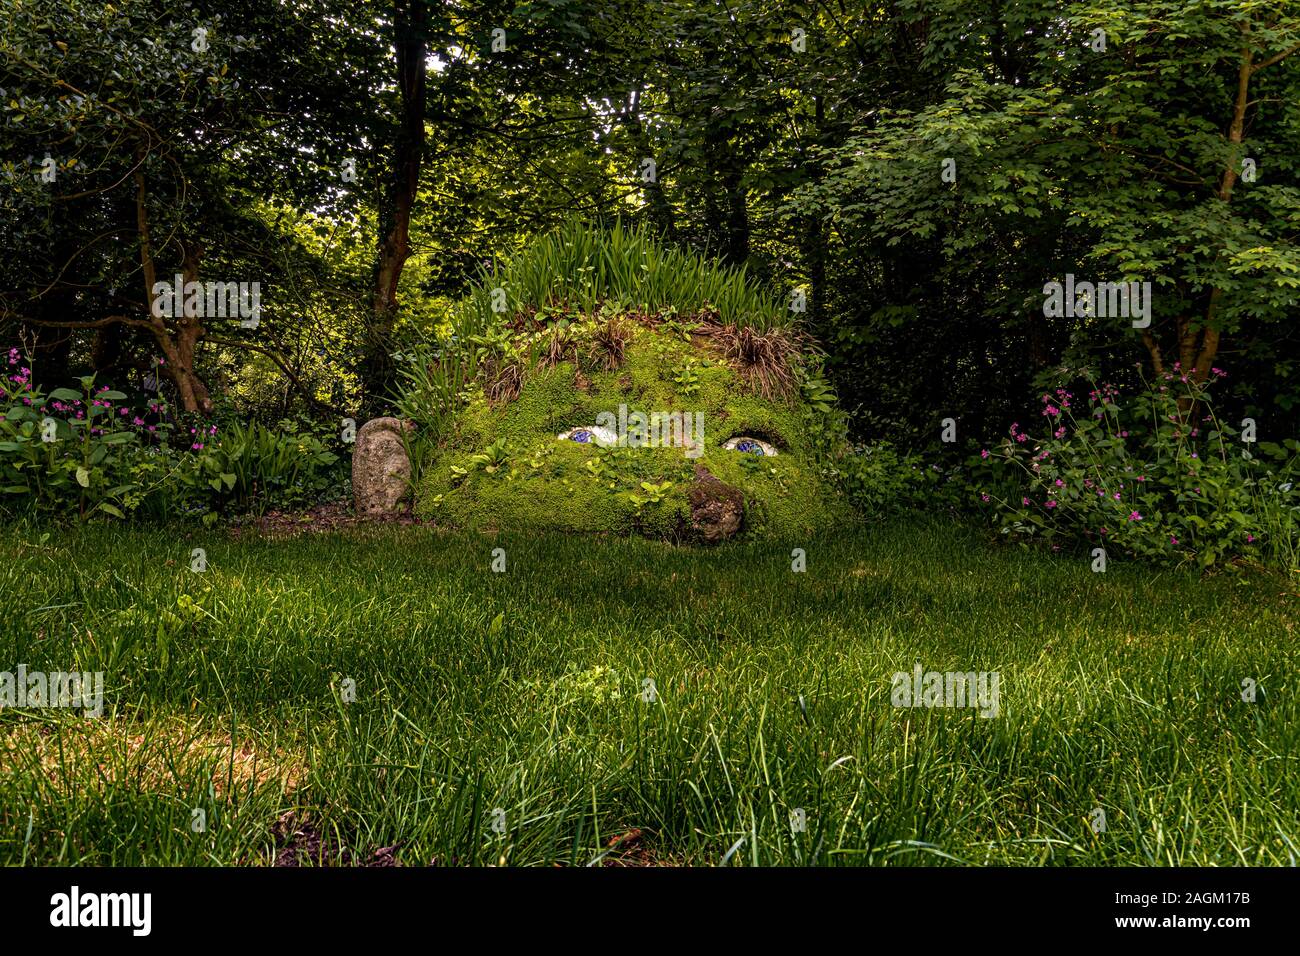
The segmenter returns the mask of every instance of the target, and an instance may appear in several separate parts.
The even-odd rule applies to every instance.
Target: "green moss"
[[[517,399],[492,407],[480,392],[459,415],[454,435],[425,465],[417,497],[417,514],[448,525],[485,530],[640,534],[672,540],[686,535],[691,521],[687,495],[697,464],[746,494],[748,535],[797,540],[853,520],[854,513],[837,489],[821,477],[812,455],[803,409],[796,400],[768,400],[752,393],[724,361],[668,333],[637,327],[626,348],[624,365],[613,371],[601,370],[582,341],[575,360],[530,370]],[[604,448],[556,439],[565,429],[596,424],[602,412],[618,416],[620,404],[632,412],[692,412],[704,416],[704,453],[688,458],[682,448]],[[723,441],[740,434],[760,437],[779,447],[780,455],[766,458],[722,449]]]

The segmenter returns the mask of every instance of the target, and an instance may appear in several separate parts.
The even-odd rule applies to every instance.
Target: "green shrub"
[[[337,439],[332,427],[300,419],[285,419],[274,429],[258,422],[229,424],[218,442],[204,448],[198,458],[200,475],[224,503],[238,510],[263,510],[268,507],[288,507],[308,505],[346,492],[348,460],[329,449]]]
[[[83,519],[101,513],[120,518],[140,487],[139,477],[133,473],[131,447],[137,435],[118,421],[113,403],[127,396],[104,387],[96,392],[93,377],[81,378],[82,392],[59,387],[47,396],[32,387],[30,369],[19,365],[15,349],[8,354],[10,371],[0,395],[6,403],[0,425],[0,491],[7,505],[54,512],[76,511]]]
[[[867,514],[895,513],[912,508],[924,508],[934,500],[937,481],[935,472],[925,467],[920,456],[903,454],[887,442],[854,448],[838,462],[838,469],[843,487],[854,505]]]
[[[267,507],[309,504],[335,493],[346,493],[345,459],[330,450],[326,426],[285,419],[276,430],[257,423],[230,423],[222,429],[215,425],[174,423],[161,399],[137,410],[128,404],[126,394],[95,384],[93,376],[80,379],[81,392],[59,387],[47,395],[32,386],[30,369],[20,364],[16,350],[9,351],[9,373],[0,391],[0,505],[6,511],[123,519],[135,513],[158,518],[198,516],[211,523],[221,511],[261,510]]]

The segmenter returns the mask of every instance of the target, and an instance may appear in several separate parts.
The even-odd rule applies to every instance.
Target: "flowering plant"
[[[971,461],[980,504],[994,511],[1002,533],[1061,542],[1074,539],[1137,556],[1196,561],[1206,568],[1234,558],[1291,560],[1300,539],[1300,491],[1296,486],[1298,442],[1256,442],[1250,419],[1239,429],[1220,419],[1209,396],[1214,382],[1225,374],[1217,368],[1203,385],[1175,364],[1158,382],[1127,398],[1114,385],[1098,381],[1088,369],[1059,371],[1057,380],[1041,395],[1043,425],[1035,435],[1013,422],[1006,438]],[[1087,385],[1082,398],[1068,383],[1081,380]]]
[[[283,420],[278,428],[235,422],[226,425],[178,420],[163,398],[154,398],[134,408],[123,393],[95,384],[93,375],[80,380],[81,391],[60,387],[46,394],[33,384],[31,371],[15,348],[8,352],[7,374],[0,376],[0,509],[124,518],[137,510],[156,516],[196,516],[211,524],[220,510],[260,508],[273,503],[311,503],[345,485],[338,471],[348,463],[328,447],[325,427]]]
[[[22,364],[16,348],[8,352],[8,373],[0,384],[0,493],[12,501],[13,496],[24,496],[36,507],[57,511],[74,506],[82,518],[101,512],[121,518],[130,496],[138,490],[138,482],[130,476],[128,447],[137,441],[138,416],[131,418],[129,408],[116,406],[126,395],[103,386],[96,390],[93,376],[81,379],[82,392],[60,387],[46,395],[33,386],[30,367]]]

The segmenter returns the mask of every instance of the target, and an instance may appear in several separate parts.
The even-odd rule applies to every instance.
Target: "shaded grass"
[[[0,666],[106,672],[107,708],[93,733],[77,711],[0,712],[0,859],[7,863],[267,863],[275,853],[272,824],[290,809],[354,852],[395,845],[402,863],[585,864],[600,857],[616,835],[640,828],[639,853],[652,862],[716,864],[739,842],[730,864],[897,863],[1284,865],[1300,854],[1295,586],[1279,577],[1209,578],[1118,563],[1095,575],[1086,560],[992,547],[962,526],[901,523],[822,539],[689,550],[638,539],[440,535],[423,528],[387,528],[274,541],[96,526],[52,535],[15,531],[0,541]],[[927,670],[1000,672],[1000,715],[891,707],[890,677],[917,662]],[[232,754],[264,760],[266,772],[231,771]],[[791,547],[807,549],[808,572],[791,572]],[[207,550],[207,572],[188,570],[193,547]],[[808,831],[793,834],[788,814],[803,807]],[[490,571],[495,547],[505,548],[507,572]],[[1094,835],[1087,820],[1100,806],[1107,830]],[[1246,677],[1259,683],[1255,703],[1240,699]],[[205,833],[191,831],[194,807],[207,812]],[[506,835],[492,832],[493,809],[505,810]],[[655,682],[656,702],[642,700],[647,677]]]

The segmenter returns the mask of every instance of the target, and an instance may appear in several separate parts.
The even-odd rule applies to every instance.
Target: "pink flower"
[[[1064,487],[1064,481],[1058,478],[1054,483],[1056,487]]]
[[[1135,510],[1130,513],[1128,521],[1139,521],[1143,519],[1140,513]]]
[[[981,450],[980,454],[982,459],[987,459],[990,455],[989,451],[985,449],[986,450]]]
[[[1253,543],[1256,537],[1248,533],[1246,537],[1247,543]]]

